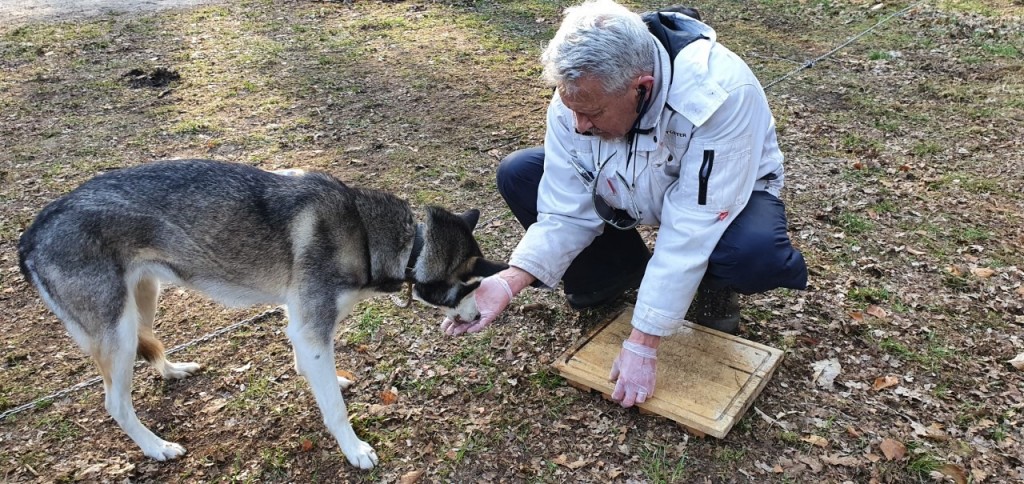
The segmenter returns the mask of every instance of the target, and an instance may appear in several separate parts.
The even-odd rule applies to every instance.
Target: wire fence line
[[[821,61],[828,58],[849,45],[893,19],[902,15],[925,2],[921,0],[883,18],[874,25],[850,38],[824,54],[805,62],[798,67],[772,81],[764,86],[765,91],[795,75],[805,69],[812,67]],[[239,328],[264,319],[275,314],[283,314],[283,309],[279,307],[264,312],[251,318],[240,321],[210,333],[174,347],[165,353],[170,355],[233,331]],[[38,407],[42,403],[58,399],[80,390],[94,385],[102,381],[101,377],[97,376],[28,403],[12,408],[0,413],[0,421],[26,410]],[[494,217],[484,226],[488,225],[499,217]]]
[[[822,60],[827,59],[839,51],[844,48],[893,19],[903,15],[909,11],[924,3],[923,0],[912,4],[904,8],[885,17],[871,27],[861,32],[829,51],[811,60],[804,62],[802,65],[779,77],[764,86],[765,91],[769,90],[771,87],[784,81],[803,70],[812,67]]]
[[[227,333],[234,331],[239,328],[265,319],[276,314],[284,315],[283,309],[279,307],[264,312],[252,317],[232,324],[167,350],[165,354],[169,355],[177,353],[183,350],[210,340]],[[22,405],[6,410],[0,414],[0,422],[13,415],[37,407],[45,402],[52,401],[66,396],[77,391],[95,385],[103,380],[99,375],[64,389]],[[140,366],[143,362],[137,362],[136,367]]]

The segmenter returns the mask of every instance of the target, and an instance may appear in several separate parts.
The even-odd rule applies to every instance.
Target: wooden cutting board
[[[687,322],[678,333],[662,339],[657,354],[657,384],[654,396],[638,406],[641,410],[667,417],[697,434],[723,438],[750,407],[782,360],[784,351]],[[595,390],[609,397],[615,385],[608,381],[610,369],[621,348],[622,341],[630,334],[633,309],[631,305],[617,315],[598,325],[553,363],[554,368],[573,385],[584,390]]]

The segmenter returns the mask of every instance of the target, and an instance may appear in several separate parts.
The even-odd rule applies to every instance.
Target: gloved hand
[[[656,380],[656,349],[626,339],[622,345],[622,349],[613,364],[609,379],[616,382],[611,398],[623,407],[629,407],[635,404],[644,403],[654,392]]]
[[[482,330],[492,323],[509,304],[513,297],[513,293],[507,281],[496,274],[483,279],[473,295],[477,309],[480,314],[479,320],[469,322],[456,322],[447,316],[441,325],[441,329],[448,335],[460,335],[466,333],[475,333]]]

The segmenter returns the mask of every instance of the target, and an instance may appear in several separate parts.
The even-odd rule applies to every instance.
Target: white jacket
[[[530,273],[549,287],[555,287],[574,258],[602,232],[604,224],[595,211],[592,196],[568,160],[572,157],[593,174],[611,156],[597,181],[600,193],[614,206],[625,209],[645,225],[660,225],[653,254],[639,290],[632,325],[647,334],[667,336],[680,327],[695,295],[711,253],[728,225],[744,208],[753,190],[765,190],[777,196],[783,184],[783,157],[778,146],[774,123],[763,89],[747,65],[731,51],[716,42],[715,31],[699,21],[681,15],[683,28],[707,37],[691,43],[679,52],[670,71],[668,53],[652,35],[652,47],[657,49],[654,90],[651,106],[641,121],[640,129],[654,128],[647,135],[638,135],[636,152],[627,170],[626,163],[629,145],[625,140],[610,141],[574,132],[574,115],[555,94],[548,108],[544,169],[538,196],[538,221],[529,228],[508,262]],[[699,174],[707,150],[713,152],[713,165],[703,198]],[[619,180],[635,181],[633,196],[639,215]],[[618,188],[613,195],[608,188],[608,179]]]

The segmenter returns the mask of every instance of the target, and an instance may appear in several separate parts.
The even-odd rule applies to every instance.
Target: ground
[[[483,210],[478,236],[487,255],[502,260],[523,233],[494,190],[494,167],[511,150],[540,144],[548,90],[539,79],[538,50],[556,29],[563,2],[232,0],[186,8],[37,17],[13,14],[0,27],[0,275],[0,413],[0,479],[7,482],[97,481],[428,482],[447,481],[574,482],[1018,482],[1024,478],[1024,377],[1008,361],[1024,351],[1024,273],[1020,266],[1024,235],[1024,6],[1017,0],[876,3],[844,0],[698,1],[693,3],[767,86],[786,158],[786,200],[792,238],[810,265],[810,287],[743,297],[742,337],[785,350],[783,363],[745,416],[725,439],[697,438],[662,418],[623,408],[567,385],[549,365],[582,334],[636,294],[600,310],[578,313],[567,307],[558,292],[526,291],[490,331],[453,340],[438,332],[438,312],[425,307],[397,308],[387,297],[367,301],[342,325],[337,340],[338,365],[358,379],[346,394],[356,431],[376,447],[382,462],[372,472],[353,469],[326,432],[305,382],[294,373],[280,313],[222,308],[194,292],[169,287],[163,297],[156,330],[178,359],[203,363],[204,372],[186,381],[165,382],[143,365],[136,371],[134,401],[143,423],[189,450],[185,458],[164,464],[147,460],[107,416],[100,385],[71,388],[97,372],[17,271],[16,239],[44,204],[101,171],[164,158],[207,157],[268,168],[300,167],[326,170],[351,183],[394,191],[420,210],[428,204]],[[805,70],[783,76],[896,13],[889,21]],[[638,1],[638,11],[663,5]]]

